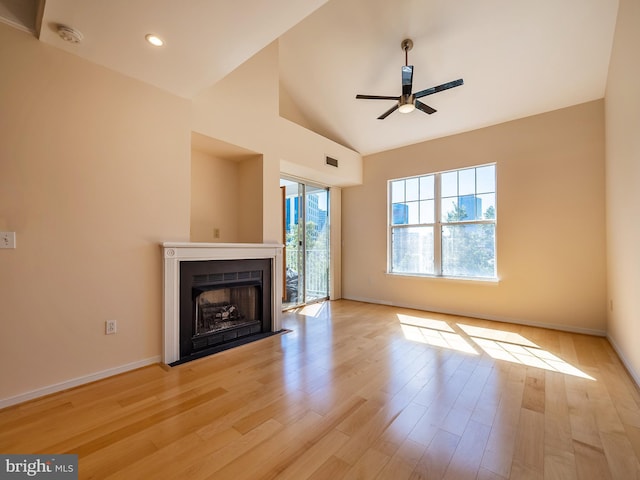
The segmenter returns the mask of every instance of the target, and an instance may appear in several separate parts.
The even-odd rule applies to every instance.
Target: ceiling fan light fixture
[[[400,105],[398,109],[400,113],[410,113],[414,111],[415,109],[415,105],[412,103],[406,103],[401,105]]]
[[[161,47],[164,45],[164,41],[158,36],[154,34],[147,34],[145,37],[146,41],[153,46],[157,47]]]

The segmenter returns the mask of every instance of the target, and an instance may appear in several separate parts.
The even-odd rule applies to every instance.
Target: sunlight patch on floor
[[[596,380],[595,379],[551,353],[543,349],[491,340],[483,338],[473,338],[473,341],[477,344],[489,355],[493,358],[543,369],[558,372],[592,380]]]
[[[434,346],[446,348],[477,355],[478,353],[475,349],[449,326],[446,322],[398,314],[400,320],[403,333],[406,339]]]
[[[320,303],[311,304],[300,308],[299,310],[295,312],[308,317],[318,318],[325,307],[325,302]]]
[[[399,318],[401,324],[405,325],[409,325],[448,332],[454,332],[453,328],[445,321],[419,317],[401,314],[397,314],[398,320]]]
[[[397,314],[404,336],[407,340],[478,355],[477,347],[496,360],[501,360],[593,380],[595,379],[552,353],[539,347],[538,345],[519,334],[512,332],[460,324],[452,324],[444,321],[401,314]]]
[[[512,332],[467,325],[458,323],[457,325],[468,335],[472,337],[484,338],[493,340],[537,348],[540,347],[519,334]]]

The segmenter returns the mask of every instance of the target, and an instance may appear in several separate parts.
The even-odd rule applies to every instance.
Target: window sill
[[[492,278],[484,277],[467,277],[445,276],[441,276],[425,274],[416,274],[392,272],[385,272],[385,274],[396,277],[417,278],[440,280],[452,282],[473,283],[491,284],[491,285],[500,283],[500,279],[496,277]]]

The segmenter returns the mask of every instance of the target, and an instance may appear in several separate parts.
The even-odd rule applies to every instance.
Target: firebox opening
[[[180,363],[257,339],[272,333],[271,314],[271,261],[263,259],[225,260],[181,262],[180,342]]]
[[[217,344],[240,337],[260,332],[262,322],[260,308],[260,284],[254,285],[244,285],[225,288],[207,288],[200,287],[192,289],[195,297],[193,302],[195,311],[193,315],[194,325],[192,338],[195,349]]]

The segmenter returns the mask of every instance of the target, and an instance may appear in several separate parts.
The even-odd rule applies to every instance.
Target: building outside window
[[[496,223],[496,164],[490,164],[462,169],[391,180],[388,183],[389,197],[389,272],[397,274],[492,279],[497,278],[495,241]]]

